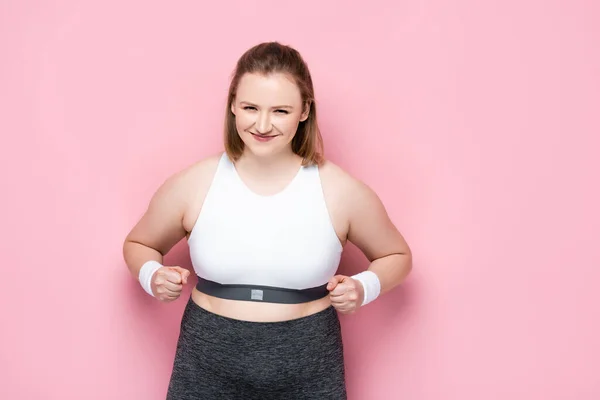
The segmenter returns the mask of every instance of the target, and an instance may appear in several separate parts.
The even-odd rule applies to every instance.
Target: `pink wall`
[[[121,240],[144,209],[151,193],[169,174],[220,148],[221,117],[229,75],[239,54],[261,40],[279,40],[298,47],[313,71],[328,156],[377,190],[416,254],[414,272],[404,286],[352,316],[343,317],[350,399],[476,400],[590,400],[600,398],[600,211],[600,51],[600,5],[591,1],[489,1],[319,2],[211,2],[210,9],[196,1],[150,2],[136,0],[36,2],[12,0],[0,4],[0,88],[2,264],[0,351],[0,399],[162,399],[166,391],[184,300],[166,306],[148,297],[128,274],[121,256]],[[349,274],[367,266],[355,249],[347,250],[342,269]],[[189,266],[184,242],[169,255],[169,261]]]

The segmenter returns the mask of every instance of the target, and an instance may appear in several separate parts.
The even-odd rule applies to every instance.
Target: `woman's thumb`
[[[327,285],[327,290],[331,291],[332,290],[337,286],[338,282],[338,276],[333,276],[329,281]]]
[[[183,269],[182,273],[181,271],[182,280],[183,284],[187,284],[187,278],[189,277],[190,273],[190,271],[186,269]]]

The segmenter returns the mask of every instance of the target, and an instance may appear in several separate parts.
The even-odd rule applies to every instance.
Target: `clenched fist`
[[[337,275],[332,277],[328,283],[327,288],[330,292],[329,297],[334,308],[344,314],[352,314],[359,308],[363,301],[364,295],[364,290],[361,282],[347,276]]]
[[[183,285],[187,283],[187,279],[190,273],[189,270],[176,266],[165,266],[158,269],[153,275],[151,281],[151,288],[156,298],[164,302],[170,302],[176,300],[181,294],[183,287]]]

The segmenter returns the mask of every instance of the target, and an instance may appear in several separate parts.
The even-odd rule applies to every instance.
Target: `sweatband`
[[[362,284],[364,291],[364,298],[363,303],[360,305],[363,306],[371,302],[376,299],[379,295],[381,291],[381,286],[380,281],[377,275],[372,271],[367,270],[352,276],[351,278],[358,280]]]
[[[152,291],[151,285],[151,281],[153,274],[160,268],[164,266],[157,261],[151,260],[144,263],[141,268],[139,272],[139,276],[138,278],[141,285],[146,292],[152,296],[155,297]]]

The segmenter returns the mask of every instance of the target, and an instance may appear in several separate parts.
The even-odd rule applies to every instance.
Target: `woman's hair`
[[[293,79],[300,91],[304,108],[308,107],[309,111],[308,118],[300,123],[291,144],[293,152],[303,158],[303,165],[320,164],[323,160],[323,143],[318,124],[312,79],[307,65],[298,51],[288,46],[283,45],[277,42],[267,42],[256,45],[245,52],[238,61],[229,87],[224,128],[224,140],[225,150],[230,158],[237,160],[242,155],[244,144],[237,132],[234,115],[231,110],[231,106],[236,94],[240,79],[247,73],[252,73],[266,75],[273,73],[285,73]]]

